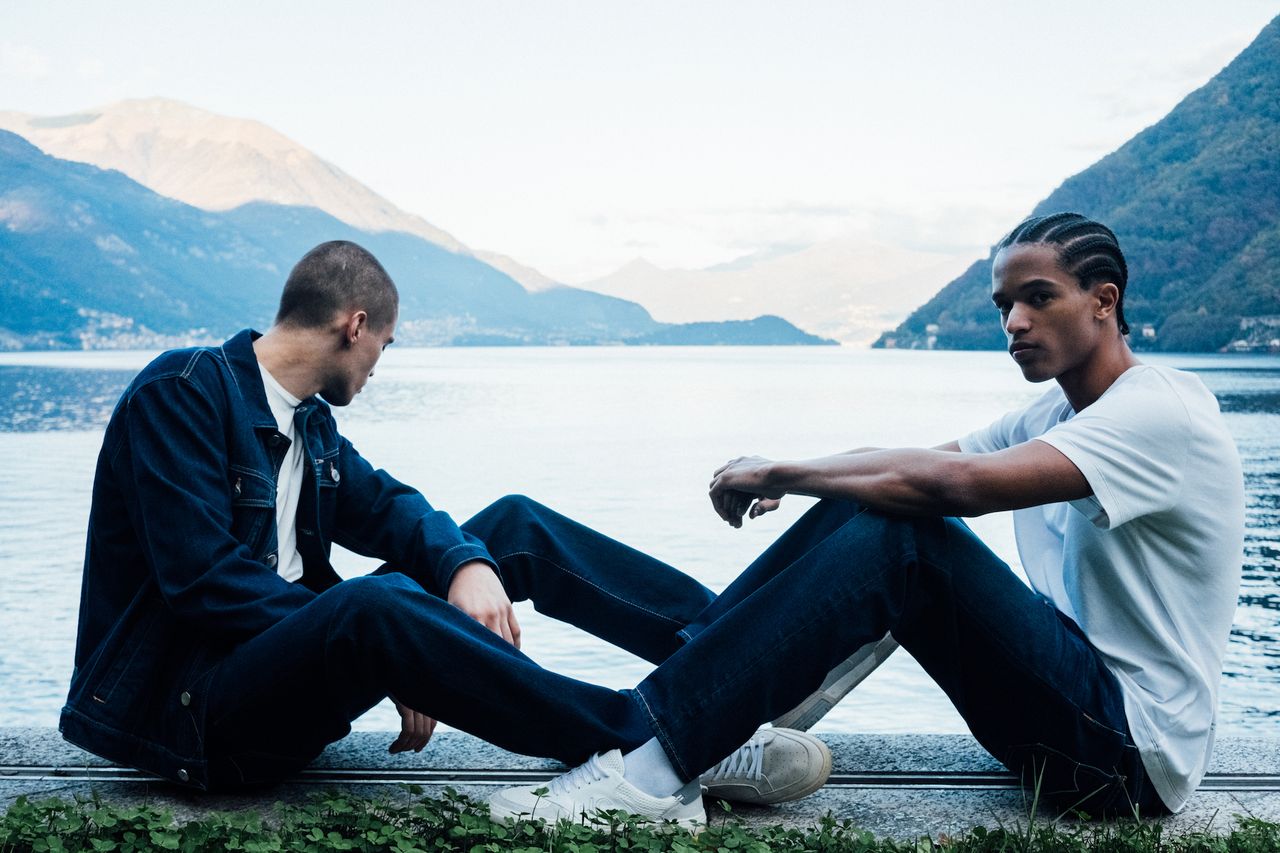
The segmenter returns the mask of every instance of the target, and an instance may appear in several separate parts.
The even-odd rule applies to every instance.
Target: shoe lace
[[[730,776],[740,776],[745,775],[752,779],[759,780],[763,775],[763,743],[760,737],[755,736],[729,756],[724,759],[712,769],[711,775],[715,780],[720,780]]]
[[[597,756],[592,755],[585,763],[551,780],[548,786],[550,792],[554,794],[568,793],[592,783],[606,778],[606,774],[599,764]]]

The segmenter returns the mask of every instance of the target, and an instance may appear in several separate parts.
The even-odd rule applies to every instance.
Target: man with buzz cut
[[[1191,373],[1142,364],[1127,346],[1123,307],[1128,268],[1111,229],[1076,213],[1027,219],[997,245],[991,291],[1013,359],[1028,381],[1054,383],[1042,398],[978,431],[931,449],[861,450],[803,462],[736,458],[713,473],[709,495],[719,516],[734,526],[771,511],[787,493],[823,498],[681,632],[689,640],[631,692],[631,714],[643,720],[652,736],[643,745],[624,739],[536,793],[532,787],[508,789],[491,797],[493,815],[574,816],[585,808],[619,808],[696,827],[704,819],[690,788],[698,775],[768,719],[813,720],[811,709],[837,698],[808,695],[823,683],[850,685],[847,675],[867,661],[869,644],[900,642],[946,693],[979,742],[1043,798],[1093,814],[1158,814],[1182,809],[1206,770],[1212,750],[1218,687],[1241,574],[1244,500],[1240,459],[1211,392]],[[956,518],[1011,509],[1027,585]]]
[[[95,471],[73,676],[60,727],[67,740],[109,759],[202,789],[274,781],[297,771],[350,730],[350,722],[390,695],[403,723],[390,751],[422,750],[439,719],[509,749],[575,763],[614,744],[641,744],[652,736],[629,695],[555,675],[523,655],[512,600],[525,600],[657,664],[684,645],[684,630],[715,598],[705,587],[675,570],[522,498],[501,499],[460,528],[416,491],[369,464],[339,432],[330,406],[346,407],[362,389],[393,337],[398,314],[398,290],[375,257],[351,242],[318,245],[297,264],[284,287],[276,322],[264,335],[246,329],[220,346],[167,351],[146,367],[125,390],[108,424]],[[802,732],[766,728],[725,750],[706,782],[718,794],[754,802],[778,802],[807,794],[825,783],[832,761],[823,743]],[[332,543],[387,562],[370,576],[341,581],[328,560]]]

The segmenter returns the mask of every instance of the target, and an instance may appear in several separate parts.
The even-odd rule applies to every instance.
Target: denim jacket
[[[126,389],[110,420],[96,467],[82,588],[74,672],[59,726],[66,739],[102,757],[201,788],[208,787],[207,765],[203,747],[205,688],[218,662],[230,649],[270,628],[340,580],[329,562],[331,543],[390,562],[429,591],[444,596],[454,571],[469,560],[493,561],[481,541],[461,531],[447,514],[434,510],[418,492],[370,465],[338,431],[329,407],[314,396],[302,402],[295,411],[295,436],[304,443],[304,479],[297,517],[297,547],[305,565],[303,579],[293,584],[277,575],[276,480],[288,444],[268,406],[253,343],[259,334],[246,329],[221,346],[168,351],[146,367]]]

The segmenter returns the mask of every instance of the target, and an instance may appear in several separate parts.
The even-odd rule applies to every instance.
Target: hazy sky
[[[1054,187],[1155,121],[1227,63],[1280,9],[1280,4],[1258,0],[1070,0],[1066,2],[547,2],[365,3],[161,2],[72,3],[0,0],[0,108],[55,115],[130,97],[167,96],[221,113],[262,120],[473,247],[499,250],[570,283],[600,275],[639,255],[663,266],[705,266],[753,252],[860,233],[921,248],[977,250],[993,242]]]

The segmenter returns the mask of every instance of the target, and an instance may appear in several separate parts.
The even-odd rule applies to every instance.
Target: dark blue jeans
[[[205,731],[212,787],[277,780],[304,767],[328,744],[348,734],[350,722],[389,695],[413,708],[509,750],[579,763],[594,752],[639,745],[654,736],[631,695],[569,678],[547,670],[441,598],[425,592],[418,580],[384,566],[372,575],[341,582],[275,626],[237,647],[209,676]],[[508,497],[494,503],[462,526],[484,541],[499,565],[504,586],[512,601],[531,600],[538,611],[576,626],[657,665],[684,644],[679,632],[715,599],[712,591],[671,567],[522,497]]]
[[[844,502],[820,501],[717,598],[687,575],[524,498],[505,498],[462,526],[484,541],[498,562],[509,596],[661,665],[633,691],[614,691],[549,672],[405,575],[387,572],[341,583],[292,616],[239,647],[212,673],[207,716],[207,752],[215,785],[272,780],[297,770],[350,730],[348,723],[387,695],[507,749],[577,763],[596,750],[636,747],[656,734],[682,776],[692,778],[744,742],[760,724],[798,704],[845,656],[890,631],[947,693],[979,741],[1027,784],[1058,803],[1098,814],[1139,806],[1144,815],[1161,811],[1128,732],[1117,683],[1077,627],[1029,589],[958,520],[889,517]]]
[[[977,740],[1024,783],[1061,808],[1075,808],[1095,815],[1167,812],[1150,784],[1127,726],[1119,684],[1077,625],[1029,588],[963,522],[953,518],[888,516],[845,501],[821,501],[790,528],[683,631],[689,641],[635,690],[667,752],[687,779],[751,735],[756,725],[789,710],[816,688],[827,672],[854,651],[890,632],[948,695]]]

